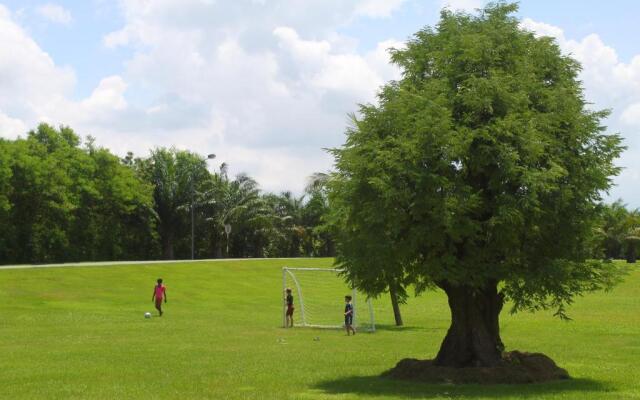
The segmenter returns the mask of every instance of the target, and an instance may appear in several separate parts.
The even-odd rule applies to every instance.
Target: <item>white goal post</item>
[[[356,290],[348,287],[339,275],[341,269],[324,268],[282,267],[283,295],[283,309],[282,313],[283,327],[287,327],[286,314],[286,289],[290,288],[294,297],[294,304],[295,310],[293,318],[295,327],[328,328],[342,328],[344,320],[342,313],[344,309],[344,295],[351,295],[353,308],[353,323],[354,327],[371,331],[375,331],[375,325],[373,308],[370,299]]]

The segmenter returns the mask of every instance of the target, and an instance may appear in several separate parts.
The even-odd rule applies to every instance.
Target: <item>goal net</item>
[[[370,300],[363,294],[349,287],[339,275],[340,269],[284,267],[282,271],[283,287],[283,326],[286,326],[286,289],[290,288],[294,297],[294,326],[320,328],[344,328],[344,299],[345,295],[351,295],[354,312],[353,319],[353,326],[357,329],[375,331],[373,308]]]

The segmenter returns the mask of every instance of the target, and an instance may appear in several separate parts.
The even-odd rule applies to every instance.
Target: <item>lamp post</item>
[[[195,259],[194,242],[194,205],[195,207],[194,200],[195,190],[193,182],[193,173],[192,171],[191,180],[191,259],[193,260]],[[217,156],[213,153],[207,155],[205,161],[213,159]]]
[[[226,257],[229,258],[229,236],[231,232],[232,228],[231,224],[227,223],[225,223],[224,226],[224,228],[226,236]]]

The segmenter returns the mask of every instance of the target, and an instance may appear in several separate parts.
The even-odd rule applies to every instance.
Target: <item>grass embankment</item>
[[[281,328],[281,267],[289,262],[281,260],[228,262],[15,270],[0,270],[0,399],[234,399],[238,398],[275,399],[401,399],[422,398],[445,399],[640,399],[640,281],[640,272],[636,270],[612,292],[592,294],[578,299],[569,312],[575,321],[564,323],[545,313],[502,316],[502,332],[507,348],[546,353],[574,376],[574,380],[527,386],[463,386],[418,384],[379,379],[378,375],[404,357],[433,358],[449,324],[449,316],[444,295],[438,292],[411,299],[402,309],[406,327],[395,329],[387,297],[375,302],[378,332],[346,337],[344,332]],[[154,310],[150,299],[155,278],[163,276],[169,291],[165,317],[145,320],[142,313]],[[297,265],[330,267],[331,259],[297,260]],[[339,320],[343,301],[336,297],[336,313]]]

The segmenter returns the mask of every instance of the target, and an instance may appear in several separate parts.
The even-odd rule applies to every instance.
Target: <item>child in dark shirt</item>
[[[293,299],[292,292],[290,288],[287,288],[286,291],[286,316],[285,327],[293,327],[293,311],[294,313]]]
[[[354,315],[353,305],[351,304],[352,298],[352,296],[348,295],[346,296],[345,297],[345,304],[346,302],[344,314],[345,322],[345,326],[347,333],[349,336],[351,331],[355,336],[356,332],[352,325],[353,323],[353,313]]]

